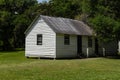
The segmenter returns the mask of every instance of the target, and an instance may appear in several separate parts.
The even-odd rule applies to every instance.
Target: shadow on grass
[[[48,58],[36,57],[27,57],[25,58],[31,59],[35,59],[48,60],[75,60],[88,59],[87,57],[82,57],[70,58],[55,58],[57,59],[52,58]],[[112,56],[100,57],[96,56],[98,57],[90,57],[88,58],[90,59],[91,58],[91,59],[94,58],[101,58],[114,59],[120,59],[120,56]]]
[[[76,60],[76,59],[86,59],[81,57],[75,57],[75,58],[45,58],[45,57],[25,57],[29,59],[41,59],[41,60]],[[87,59],[87,58],[86,58]]]
[[[120,56],[107,56],[104,58],[113,59],[120,59]]]
[[[25,58],[31,59],[35,59],[48,60],[78,60],[85,59],[89,59],[85,57],[81,57],[69,58],[51,58],[39,57],[27,57]],[[88,57],[91,58],[100,58],[98,57]]]
[[[0,54],[8,54],[9,52],[9,54],[13,53],[17,54],[15,53],[20,53],[22,52],[18,51],[14,50],[16,51],[0,51]],[[23,50],[23,52],[24,52],[24,51]]]

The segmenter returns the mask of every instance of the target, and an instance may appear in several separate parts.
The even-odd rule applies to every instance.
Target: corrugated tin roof
[[[42,15],[40,16],[42,20],[43,19],[47,24],[48,25],[54,30],[52,31],[55,31],[57,33],[69,34],[84,35],[88,35],[89,36],[93,34],[93,30],[83,22],[81,21],[70,19],[66,18],[54,17],[44,16]]]

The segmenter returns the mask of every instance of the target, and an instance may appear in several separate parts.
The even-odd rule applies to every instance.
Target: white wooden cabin
[[[98,44],[96,47],[95,42],[96,44],[94,37],[92,37],[93,35],[93,30],[91,28],[81,21],[65,18],[56,17],[52,17],[40,15],[35,19],[26,31],[25,33],[26,37],[25,50],[25,56],[28,57],[35,57],[52,58],[73,58],[79,56],[84,56],[86,57],[95,56],[98,51],[98,50],[95,49],[98,48]]]

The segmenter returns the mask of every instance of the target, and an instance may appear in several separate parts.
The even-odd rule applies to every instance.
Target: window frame
[[[70,45],[70,35],[66,34],[64,34],[64,45]]]
[[[42,45],[43,43],[42,44],[43,40],[43,35],[41,34],[37,34],[37,45]]]

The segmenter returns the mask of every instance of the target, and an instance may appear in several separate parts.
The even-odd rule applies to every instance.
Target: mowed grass
[[[100,58],[95,58],[81,59],[59,60],[40,59],[26,59],[24,56],[24,51],[20,51],[16,52],[0,52],[0,80],[120,80],[120,59],[116,59]]]

